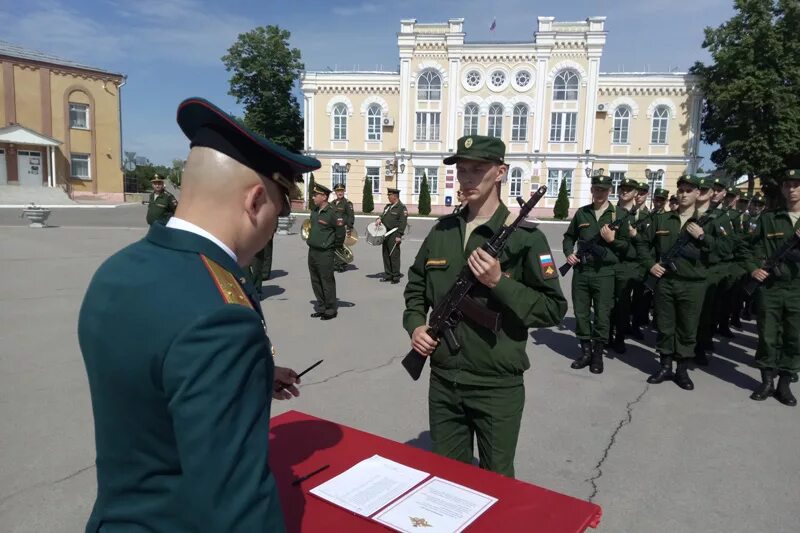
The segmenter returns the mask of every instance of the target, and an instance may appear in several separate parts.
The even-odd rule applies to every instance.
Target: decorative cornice
[[[533,63],[535,60],[535,55],[531,53],[519,54],[487,53],[466,53],[461,58],[462,62],[483,63],[517,63],[528,62]]]
[[[688,88],[684,86],[675,86],[671,87],[663,86],[648,86],[602,87],[597,88],[599,96],[612,96],[610,97],[622,96],[687,96],[688,92]]]
[[[388,86],[372,86],[366,85],[352,86],[333,85],[329,86],[322,86],[318,87],[317,92],[320,94],[385,94],[399,94],[400,90],[399,86],[394,87]]]

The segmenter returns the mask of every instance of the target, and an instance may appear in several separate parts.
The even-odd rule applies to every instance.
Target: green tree
[[[562,179],[560,184],[558,196],[554,208],[554,218],[562,220],[568,218],[569,214],[569,197],[566,185],[566,180]]]
[[[709,51],[713,61],[708,65],[698,62],[690,70],[701,77],[700,85],[705,97],[702,120],[702,140],[720,146],[711,155],[711,161],[731,176],[750,175],[749,190],[753,190],[755,176],[760,176],[768,189],[774,185],[773,178],[791,163],[791,159],[800,153],[800,29],[800,4],[795,0],[734,0],[735,15],[717,28],[706,28],[703,47]]]
[[[372,183],[368,176],[365,176],[363,189],[362,194],[362,213],[372,213],[374,209],[374,200],[372,190]]]
[[[315,179],[312,171],[310,174],[308,191],[307,206],[308,210],[312,210],[314,207],[313,197],[314,181]]]
[[[300,50],[289,46],[290,32],[273,25],[265,27],[261,26],[240,35],[222,59],[227,71],[232,73],[229,94],[236,98],[237,103],[244,105],[244,121],[247,126],[281,145],[294,150],[303,149],[303,121],[300,115],[300,108],[293,90],[303,69]]]
[[[427,178],[427,174],[424,172],[420,188],[418,203],[418,211],[420,215],[426,215],[430,214],[431,210],[431,204],[430,191]]]

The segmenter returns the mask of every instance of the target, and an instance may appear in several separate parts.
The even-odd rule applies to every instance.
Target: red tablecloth
[[[432,453],[295,411],[291,411],[271,419],[270,464],[278,485],[288,532],[369,531],[387,531],[382,525],[349,512],[310,494],[310,489],[340,474],[357,463],[376,454],[498,498],[497,502],[468,528],[468,532],[576,533],[599,525],[602,509],[597,505],[442,457]],[[331,466],[298,486],[291,486],[292,481],[327,464]]]

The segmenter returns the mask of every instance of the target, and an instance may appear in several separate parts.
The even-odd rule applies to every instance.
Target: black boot
[[[571,368],[576,369],[583,369],[591,363],[592,357],[592,346],[590,340],[581,340],[581,351],[582,353],[581,357],[576,360],[571,364]]]
[[[688,374],[688,360],[683,359],[678,361],[674,380],[677,385],[681,388],[685,390],[694,390],[694,385]]]
[[[721,323],[718,327],[718,333],[722,336],[728,338],[735,338],[735,334],[731,331],[728,324],[726,323]]]
[[[623,354],[626,352],[625,335],[617,334],[613,342],[611,343],[610,348],[614,351],[619,354]]]
[[[603,345],[601,341],[596,340],[592,342],[591,350],[591,355],[590,372],[594,374],[602,374],[604,369],[603,358]]]
[[[632,338],[639,340],[643,340],[644,339],[644,335],[641,329],[641,326],[637,325],[634,325],[631,329],[631,330],[630,334]]]
[[[672,357],[668,355],[661,355],[661,366],[659,370],[648,378],[646,382],[653,384],[657,384],[673,378],[672,365]]]
[[[781,403],[788,406],[797,406],[797,401],[790,390],[791,376],[791,372],[784,371],[780,371],[778,384],[775,393],[775,398]]]
[[[775,391],[774,386],[774,382],[775,370],[770,368],[762,368],[761,373],[762,383],[760,387],[753,392],[750,396],[751,399],[757,401],[761,401],[765,400],[773,395]]]
[[[709,366],[709,361],[704,349],[702,343],[698,342],[695,347],[694,350],[695,355],[694,360],[695,364],[702,366]]]
[[[738,329],[742,329],[742,325],[741,320],[739,314],[739,312],[737,312],[731,316],[730,321],[730,325]]]
[[[798,373],[796,372],[792,372],[790,376],[790,382],[793,383],[797,383],[798,381]]]

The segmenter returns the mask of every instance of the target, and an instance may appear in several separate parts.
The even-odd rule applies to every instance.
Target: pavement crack
[[[50,485],[55,485],[71,479],[91,469],[95,468],[96,464],[91,464],[76,471],[66,476],[53,481],[43,481],[21,489],[0,498],[0,505],[4,504],[7,501],[19,495],[34,489]]]
[[[615,445],[617,437],[622,428],[632,422],[634,406],[641,401],[650,388],[650,384],[646,384],[644,390],[639,394],[637,398],[626,405],[626,414],[619,422],[616,428],[612,434],[598,462],[594,468],[595,474],[584,481],[591,483],[592,488],[592,492],[587,501],[593,502],[598,493],[598,481],[603,475],[603,466],[610,453],[611,448]]]
[[[308,387],[325,383],[337,379],[342,376],[351,373],[362,374],[367,373],[387,367],[405,355],[399,355],[391,357],[386,363],[376,366],[363,369],[348,369],[336,374],[322,380],[304,384],[303,387]]]

